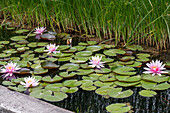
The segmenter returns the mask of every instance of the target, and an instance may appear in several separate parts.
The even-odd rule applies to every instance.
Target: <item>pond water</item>
[[[107,112],[106,107],[107,106],[114,103],[130,103],[131,106],[133,106],[132,110],[136,113],[168,113],[169,111],[169,107],[170,107],[169,103],[170,98],[169,89],[162,90],[160,91],[156,91],[157,95],[156,95],[152,97],[144,97],[139,95],[139,92],[144,89],[141,87],[135,87],[131,86],[133,87],[123,87],[123,91],[126,90],[130,89],[134,92],[133,93],[132,95],[126,98],[107,98],[104,96],[99,95],[94,92],[96,91],[86,91],[81,88],[76,92],[74,93],[67,93],[68,97],[63,100],[63,101],[58,102],[54,102],[46,101],[48,102],[63,108],[73,111],[77,113],[105,113]],[[10,38],[16,35],[14,31],[10,31],[5,29],[1,29],[0,32],[0,41],[5,41],[10,40]],[[41,75],[44,76],[55,76],[57,72],[58,76],[60,72],[64,72],[66,71],[61,71],[54,69],[50,71],[46,74]],[[78,45],[79,41],[83,41],[81,39],[75,38],[73,40],[73,44],[71,45],[75,46]],[[66,43],[66,41],[62,41],[61,39],[57,39],[55,42],[58,44],[62,45]],[[33,37],[29,37],[27,40],[30,42],[37,42],[37,40]],[[72,79],[82,80],[82,76],[74,76]],[[142,67],[138,69],[137,70],[137,74],[141,74],[143,70]],[[66,63],[62,61],[57,63],[62,66]],[[115,60],[119,59],[113,56],[105,57],[107,58],[115,58]],[[99,53],[101,53],[100,54],[104,52],[102,49]],[[5,49],[10,49],[7,45]],[[62,83],[63,80],[58,83]],[[1,50],[1,54],[2,52],[4,50]],[[18,56],[17,54],[13,56]],[[121,56],[117,55],[119,56],[117,57],[123,57]],[[155,59],[155,58],[150,57],[150,58]],[[0,81],[2,82],[2,77]],[[66,61],[67,63],[70,61]],[[39,54],[35,56],[37,56],[40,54],[38,53]],[[30,49],[33,50],[33,49],[34,48]],[[167,81],[164,82],[167,83]],[[53,42],[55,41],[50,41]],[[68,79],[67,77],[66,80]]]

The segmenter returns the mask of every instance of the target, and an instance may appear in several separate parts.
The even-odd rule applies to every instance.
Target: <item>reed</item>
[[[52,30],[56,30],[58,32],[62,32],[73,31],[78,33],[82,35],[95,35],[101,40],[114,40],[116,45],[121,42],[126,46],[133,43],[142,44],[146,44],[157,47],[157,49],[165,49],[170,48],[170,41],[169,18],[169,0],[26,0],[28,1],[22,0],[7,0],[9,1],[0,0],[1,4],[0,5],[0,11],[3,16],[5,21],[9,19],[23,27],[23,26],[27,25],[31,27],[42,26],[50,26]]]

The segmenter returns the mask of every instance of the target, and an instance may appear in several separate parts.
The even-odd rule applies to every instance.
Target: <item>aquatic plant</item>
[[[45,31],[46,27],[40,27],[36,28],[34,33],[39,35],[43,35],[41,34]]]
[[[161,76],[161,73],[169,73],[165,71],[161,71],[167,69],[163,67],[166,65],[162,63],[164,62],[160,62],[160,60],[156,60],[155,63],[153,59],[152,62],[146,64],[149,68],[144,67],[145,70],[148,70],[143,72],[143,73],[148,74],[148,73],[152,73],[152,77],[153,76],[156,74],[160,76]]]
[[[31,77],[29,76],[28,78],[24,78],[25,83],[21,81],[20,84],[23,85],[25,86],[23,87],[34,87],[38,85],[39,84],[38,80],[35,79],[35,77]]]
[[[3,78],[9,79],[14,78],[15,78],[14,74],[12,73],[17,72],[15,71],[22,69],[16,64],[18,63],[14,63],[10,62],[9,64],[8,62],[6,66],[5,64],[3,69],[1,69],[2,73],[6,73],[3,75],[2,74]]]
[[[101,62],[102,58],[102,55],[101,57],[97,56],[92,56],[92,59],[88,59],[90,60],[89,64],[93,64],[89,66],[94,67],[95,67],[99,68],[104,67],[103,64],[104,63],[106,62]]]
[[[60,45],[57,46],[54,44],[49,43],[51,44],[46,46],[46,48],[49,50],[44,50],[45,52],[49,52],[46,54],[49,54],[53,52],[54,53],[59,53],[61,51],[56,51],[56,50],[59,46]]]

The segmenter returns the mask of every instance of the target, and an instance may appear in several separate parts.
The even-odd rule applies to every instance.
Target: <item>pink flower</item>
[[[143,73],[148,74],[148,73],[152,73],[152,77],[153,76],[156,74],[160,76],[161,76],[161,73],[169,73],[165,71],[161,71],[167,68],[164,68],[165,64],[161,64],[163,63],[158,60],[154,61],[156,62],[153,61],[149,63],[145,64],[150,68],[145,68],[147,67],[143,68],[148,71],[144,71]]]
[[[92,60],[91,58],[89,64],[93,64],[89,66],[100,68],[100,67],[104,67],[103,64],[104,63],[106,62],[101,62],[102,56],[99,58],[99,56],[95,56],[93,57],[92,55]]]
[[[24,82],[20,82],[20,84],[24,85],[24,87],[34,87],[38,85],[39,83],[37,79],[36,81],[34,76],[34,78],[32,77],[27,77],[29,78],[24,78],[25,84]]]
[[[9,76],[13,76],[13,73],[20,69],[22,69],[18,67],[17,64],[18,63],[11,63],[13,62],[9,63],[6,65],[4,65],[4,69],[1,69],[2,73],[8,73],[4,75],[4,78]]]
[[[40,27],[36,28],[34,33],[38,35],[43,35],[41,34],[45,31],[46,27],[41,27],[39,28]]]
[[[57,46],[54,44],[49,43],[51,44],[46,46],[46,48],[49,50],[43,50],[49,52],[46,54],[49,54],[53,52],[54,53],[60,52],[55,50],[59,47],[59,45]]]

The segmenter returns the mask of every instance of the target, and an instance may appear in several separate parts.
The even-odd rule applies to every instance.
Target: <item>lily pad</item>
[[[52,79],[50,76],[46,76],[42,78],[42,81],[50,83],[54,83],[62,80],[63,78],[59,76],[55,75]]]
[[[19,86],[8,86],[9,89],[14,90],[20,92],[26,91],[26,88],[21,85],[17,85]]]
[[[125,54],[125,51],[124,50],[116,49],[112,49],[108,50],[105,50],[103,53],[108,56],[116,56],[116,54]]]
[[[135,69],[131,67],[127,67],[123,66],[125,67],[121,67],[114,69],[113,68],[113,72],[120,75],[124,75],[127,76],[136,74],[136,72],[131,72],[134,71],[135,71]]]
[[[81,85],[81,81],[73,80],[67,80],[63,82],[63,85],[67,87],[76,87]]]
[[[94,72],[94,70],[92,69],[78,69],[76,73],[78,74],[76,75],[88,75]]]
[[[102,68],[100,69],[96,69],[95,72],[98,73],[103,73],[101,74],[106,73],[110,73],[112,71],[110,69],[106,68]]]
[[[135,55],[139,58],[140,57],[150,57],[150,54],[142,53],[140,53],[138,54]]]
[[[134,86],[140,83],[139,81],[135,82],[127,82],[115,81],[114,83],[119,86],[126,87]]]
[[[46,33],[41,35],[41,39],[46,40],[51,40],[49,41],[54,40],[56,39],[55,35],[49,34],[50,33]]]
[[[129,61],[125,62],[119,61],[119,64],[124,65],[133,65],[135,61]]]
[[[106,109],[108,112],[115,113],[124,113],[130,111],[131,107],[132,106],[128,106],[124,103],[114,103],[116,104],[112,104],[106,107]]]
[[[9,41],[0,41],[0,44],[9,44]]]
[[[131,76],[123,76],[117,75],[116,78],[117,79],[120,81],[127,82],[136,82],[141,80],[141,76],[140,75],[134,76],[129,77]]]
[[[60,50],[61,51],[69,49],[71,47],[68,45],[60,45],[57,50]]]
[[[106,87],[114,85],[114,82],[107,82],[95,81],[94,84],[95,86],[100,87],[105,87],[108,86]]]
[[[66,61],[70,61],[71,59],[71,57],[62,57],[64,58],[59,58],[58,61],[64,61],[62,62]]]
[[[48,72],[48,69],[39,68],[35,68],[33,73],[39,75],[44,74]]]
[[[69,50],[63,51],[61,52],[66,53],[73,53],[77,51],[77,48],[73,47],[72,46]]]
[[[130,90],[126,90],[122,92],[122,88],[112,88],[114,89],[110,89],[108,92],[108,94],[110,97],[117,98],[126,98],[132,95],[133,93],[133,91],[129,89]]]
[[[60,72],[59,75],[64,78],[68,78],[73,77],[77,74],[73,72],[72,73],[64,72]]]
[[[25,29],[21,29],[14,32],[18,34],[19,34],[27,32],[29,32],[29,30]]]
[[[168,76],[153,76],[150,74],[148,75],[143,75],[142,78],[143,80],[148,81],[160,83],[163,82],[168,81]]]
[[[29,47],[37,47],[37,42],[32,42],[27,45]]]
[[[11,55],[9,52],[9,54],[5,53],[0,53],[0,58],[4,58],[12,56]]]
[[[86,50],[89,51],[95,52],[99,51],[103,49],[103,47],[96,45],[92,46],[90,46],[86,47]]]
[[[109,90],[113,89],[111,88],[113,87],[102,87],[100,88],[99,88],[96,90],[95,91],[96,94],[103,95],[108,95]]]
[[[138,45],[129,45],[131,46],[127,46],[126,48],[134,51],[139,50],[139,51],[143,50],[142,46]]]
[[[49,90],[54,92],[59,91],[61,91],[60,87],[61,88],[63,86],[62,83],[57,83],[53,84],[50,84],[45,87],[46,90]]]
[[[42,68],[47,69],[55,69],[59,67],[59,65],[57,65],[51,61],[46,61],[41,64]]]
[[[78,64],[68,63],[63,65],[58,69],[61,70],[66,70],[67,72],[70,71],[75,71],[79,69],[79,65]]]
[[[76,56],[81,57],[85,57],[93,55],[92,54],[92,52],[90,51],[79,51],[81,52],[77,52],[76,55]]]
[[[52,56],[60,58],[64,57],[68,57],[74,54],[70,53],[63,53],[59,52],[61,53],[52,54]]]
[[[98,43],[95,41],[87,41],[88,45],[96,45]]]
[[[11,54],[13,53],[17,53],[18,52],[14,49],[9,49],[2,52],[6,53]]]
[[[20,41],[25,39],[27,37],[25,36],[14,36],[10,38],[12,41]]]
[[[139,96],[140,95],[144,97],[152,97],[156,95],[157,93],[155,91],[147,90],[143,90],[139,92]]]
[[[109,82],[116,81],[116,79],[113,73],[109,73],[111,74],[105,74],[99,77],[99,80],[106,82]]]
[[[83,58],[79,57],[81,58],[71,59],[70,62],[78,64],[87,62],[88,60],[88,58]]]
[[[101,61],[106,63],[110,63],[114,61],[114,59],[108,58],[102,58],[102,60]]]
[[[77,49],[77,51],[81,51],[85,49],[87,47],[83,46],[75,46],[73,47]]]
[[[83,76],[82,79],[85,80],[92,80],[93,81],[98,80],[99,76],[98,74],[91,74],[87,76]]]
[[[42,48],[38,48],[34,50],[36,53],[44,53],[45,48],[43,46]]]
[[[3,81],[2,84],[6,86],[10,86],[8,85],[12,86],[17,85],[15,83],[8,81]]]

